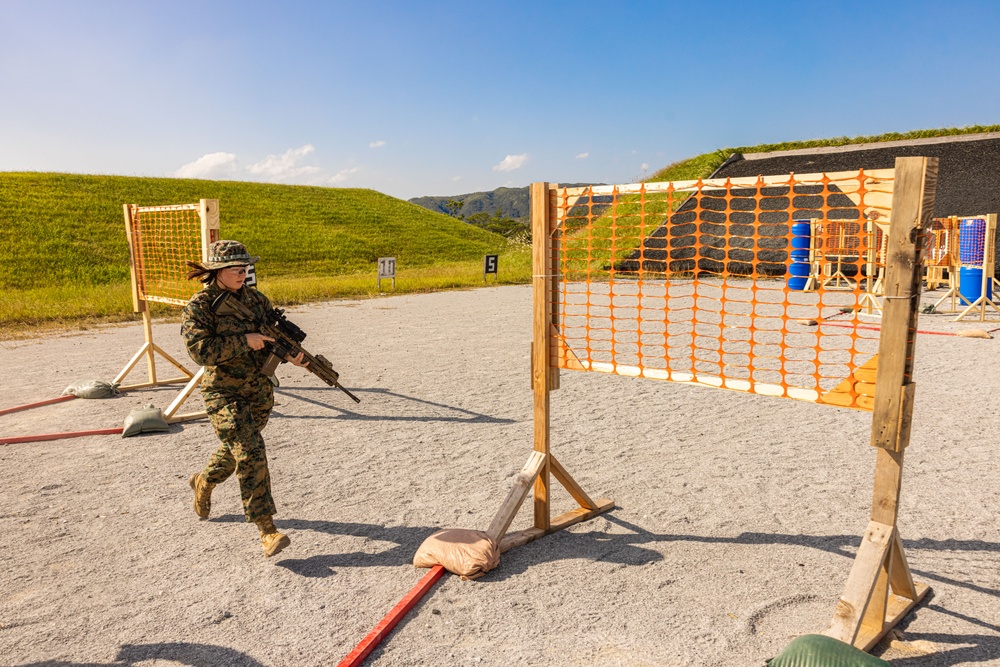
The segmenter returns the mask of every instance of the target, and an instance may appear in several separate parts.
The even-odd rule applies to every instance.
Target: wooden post
[[[532,453],[487,531],[499,544],[500,551],[504,552],[599,515],[614,508],[614,501],[607,498],[592,500],[570,474],[550,453],[550,392],[558,387],[558,370],[554,364],[557,352],[559,311],[552,292],[558,280],[557,245],[551,240],[559,207],[551,199],[553,187],[543,182],[530,185],[533,241],[533,337],[531,347],[531,372],[534,401],[534,445]],[[550,494],[550,473],[563,485],[580,506],[555,518],[551,517]],[[507,530],[533,483],[534,527],[507,534]]]
[[[912,582],[896,523],[900,496],[904,453],[909,440],[915,388],[912,377],[921,284],[921,256],[924,233],[932,215],[937,178],[937,158],[910,157],[896,159],[895,179],[884,286],[885,298],[880,336],[871,437],[871,444],[878,448],[870,521],[836,610],[832,625],[826,634],[868,651],[925,596],[930,587]]]
[[[211,244],[219,240],[221,235],[220,230],[220,223],[219,200],[215,199],[201,199],[199,202],[199,215],[201,222],[202,250],[202,261],[208,261],[209,251]]]
[[[552,306],[552,250],[550,230],[549,190],[547,182],[535,182],[530,188],[533,247],[533,314],[532,377],[534,400],[534,451],[542,453],[545,459],[534,482],[534,524],[536,529],[547,531],[550,526],[550,472],[548,458],[550,447],[550,403],[549,388],[551,367],[550,358],[550,330]]]

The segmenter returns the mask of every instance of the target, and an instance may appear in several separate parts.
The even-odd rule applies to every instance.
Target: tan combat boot
[[[269,557],[275,555],[290,545],[290,538],[282,533],[278,532],[274,524],[271,516],[264,516],[255,522],[260,532],[263,549],[265,557]]]
[[[196,473],[190,477],[189,484],[194,493],[194,498],[193,507],[195,512],[201,520],[205,520],[209,518],[211,505],[211,493],[215,485],[207,483],[201,473]]]

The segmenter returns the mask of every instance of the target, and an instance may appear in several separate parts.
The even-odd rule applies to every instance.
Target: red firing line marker
[[[28,442],[47,441],[78,437],[93,435],[102,435],[121,434],[125,428],[119,426],[118,428],[104,429],[70,432],[55,433],[5,438],[0,438],[0,445],[23,443]]]
[[[851,328],[869,330],[880,331],[880,327],[875,325],[854,324],[820,321],[819,326],[831,326],[845,328]],[[924,334],[950,336],[957,336],[957,334],[953,332],[943,332],[923,330],[917,330],[917,334]]]
[[[0,409],[0,415],[3,415],[20,411],[75,399],[77,397],[73,395],[65,395],[54,398],[4,409]]]
[[[365,659],[392,630],[398,623],[434,585],[445,572],[444,567],[436,564],[416,585],[375,627],[338,665],[338,667],[359,667]]]

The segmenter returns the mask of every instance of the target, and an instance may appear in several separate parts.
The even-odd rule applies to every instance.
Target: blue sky
[[[727,146],[923,129],[1000,123],[1000,2],[620,2],[231,1],[0,0],[0,171],[50,171],[147,176],[185,176],[375,189],[397,197],[457,194],[533,182],[632,182],[674,161]]]

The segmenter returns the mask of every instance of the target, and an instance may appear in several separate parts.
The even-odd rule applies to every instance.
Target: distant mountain
[[[530,217],[529,187],[525,186],[520,188],[513,188],[501,187],[492,191],[471,193],[449,196],[426,196],[409,199],[409,202],[436,212],[451,214],[446,205],[449,200],[456,200],[462,202],[463,206],[458,212],[461,217],[466,218],[477,213],[484,212],[492,216],[499,210],[504,217],[519,219],[526,219]],[[590,184],[561,184],[567,187],[576,187]]]

